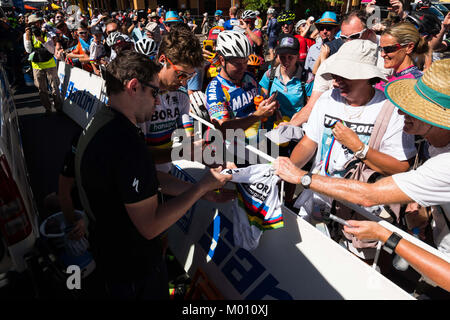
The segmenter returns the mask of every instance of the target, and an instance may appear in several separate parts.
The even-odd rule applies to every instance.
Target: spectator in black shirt
[[[232,175],[220,175],[221,168],[210,170],[199,183],[194,185],[182,182],[173,176],[156,171],[151,154],[136,124],[150,120],[158,100],[158,77],[159,67],[144,55],[129,50],[120,54],[107,67],[105,81],[110,107],[103,107],[94,117],[83,133],[79,141],[75,161],[75,171],[78,188],[83,206],[93,222],[94,227],[90,234],[90,240],[97,265],[105,280],[107,290],[111,298],[136,299],[168,299],[167,271],[162,253],[160,234],[181,218],[198,199],[214,194],[213,190],[221,187],[230,179]],[[158,189],[159,185],[164,193],[177,196],[163,204],[158,204]]]

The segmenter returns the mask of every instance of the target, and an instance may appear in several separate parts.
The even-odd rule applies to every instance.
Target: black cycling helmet
[[[435,35],[439,33],[441,29],[441,23],[438,17],[432,14],[424,12],[413,12],[407,16],[406,20],[414,25],[418,30],[421,35]]]

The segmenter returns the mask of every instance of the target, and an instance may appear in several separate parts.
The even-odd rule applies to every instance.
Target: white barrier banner
[[[63,111],[82,127],[85,127],[96,112],[106,100],[105,88],[103,79],[82,69],[68,65],[63,62],[59,62],[58,70],[58,74],[60,81],[60,90],[64,100],[63,107]]]
[[[234,246],[233,228],[232,203],[220,204],[200,200],[173,226],[169,230],[169,246],[178,260],[192,278],[199,267],[205,272],[209,279],[218,289],[225,299],[252,300],[276,299],[281,300],[334,299],[380,299],[384,300],[413,299],[409,294],[383,276],[370,266],[360,260],[310,224],[285,208],[283,214],[285,227],[277,229],[265,231],[261,237],[258,248],[252,251]],[[184,180],[194,182],[202,176],[204,170],[199,164],[180,160],[172,173]]]

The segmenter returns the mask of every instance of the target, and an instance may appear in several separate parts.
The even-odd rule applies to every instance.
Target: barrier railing
[[[392,232],[396,232],[404,238],[414,244],[432,254],[450,263],[450,257],[424,242],[401,229],[384,220],[377,215],[371,212],[375,211],[367,208],[351,203],[340,201],[351,209],[359,213],[368,219],[377,222],[384,227]],[[236,141],[239,145],[244,145],[247,150],[254,153],[272,163],[275,159],[269,155],[268,155],[252,146],[248,145],[241,141]],[[201,123],[213,129],[215,129],[214,125],[203,119],[194,114],[190,113],[190,116]],[[281,199],[283,199],[284,194],[283,190],[285,190],[282,183],[281,192]],[[378,206],[377,210],[381,211],[385,210],[383,206]]]

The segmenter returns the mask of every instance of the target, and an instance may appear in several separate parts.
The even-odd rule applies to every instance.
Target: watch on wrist
[[[300,182],[304,189],[309,189],[310,186],[312,181],[312,173],[311,171],[302,176]]]
[[[369,146],[365,144],[363,144],[363,147],[354,153],[354,156],[359,159],[361,160],[365,159],[369,150]]]
[[[391,254],[395,252],[395,249],[399,242],[402,238],[400,235],[395,232],[394,231],[384,244],[382,248],[390,254]]]

